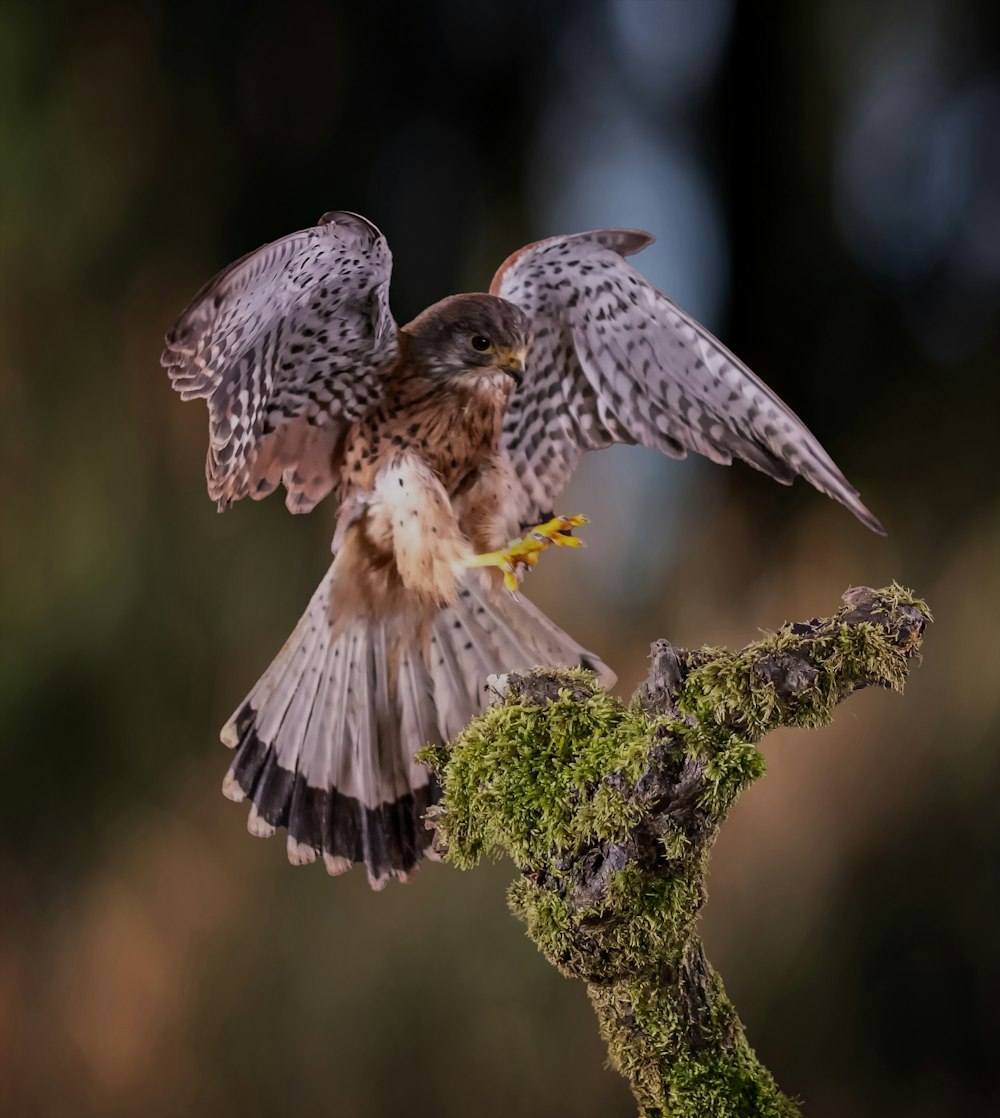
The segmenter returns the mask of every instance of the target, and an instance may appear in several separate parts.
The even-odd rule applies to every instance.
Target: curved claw
[[[512,594],[516,590],[526,570],[535,566],[542,551],[550,545],[579,548],[586,545],[583,540],[568,534],[574,528],[582,526],[588,522],[588,517],[581,515],[555,517],[531,530],[523,537],[510,541],[506,548],[473,556],[468,562],[470,568],[496,566],[503,572],[505,585]]]

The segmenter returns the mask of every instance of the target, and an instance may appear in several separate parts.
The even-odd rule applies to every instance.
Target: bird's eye
[[[474,334],[471,338],[471,344],[474,349],[479,352],[486,352],[493,346],[489,338],[481,334]]]

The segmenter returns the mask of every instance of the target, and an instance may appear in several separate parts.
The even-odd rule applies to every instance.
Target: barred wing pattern
[[[197,294],[168,335],[161,360],[182,399],[205,398],[210,414],[210,442],[206,467],[209,494],[221,509],[247,495],[260,500],[283,481],[291,512],[307,512],[328,494],[338,476],[334,458],[345,427],[381,395],[380,367],[395,355],[397,328],[387,304],[392,254],[378,229],[359,215],[336,211],[326,214],[316,227],[297,232],[254,251],[218,274]]]
[[[884,529],[806,426],[768,387],[718,341],[624,260],[653,241],[650,235],[632,230],[603,230],[540,241],[513,254],[498,271],[489,290],[526,310],[532,320],[534,334],[524,386],[513,396],[504,425],[504,443],[525,489],[522,522],[550,511],[584,451],[619,443],[637,443],[681,459],[692,449],[723,465],[737,457],[787,485],[798,475],[843,504],[871,530],[884,534]]]

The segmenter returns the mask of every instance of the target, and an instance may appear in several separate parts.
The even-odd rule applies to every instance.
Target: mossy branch
[[[547,959],[565,974],[584,979],[614,1066],[628,1079],[644,1116],[752,1116],[798,1114],[749,1046],[739,1017],[704,954],[697,934],[709,849],[737,796],[765,772],[757,743],[778,726],[816,727],[830,722],[836,704],[864,686],[901,688],[931,616],[926,605],[895,585],[885,590],[855,589],[844,594],[844,605],[832,618],[788,625],[737,653],[711,649],[687,653],[662,640],[653,645],[651,673],[627,707],[601,690],[587,671],[535,671],[493,678],[494,705],[446,748],[424,751],[442,784],[442,801],[432,814],[439,847],[456,866],[472,867],[483,854],[509,854],[521,872],[509,890],[509,904]]]

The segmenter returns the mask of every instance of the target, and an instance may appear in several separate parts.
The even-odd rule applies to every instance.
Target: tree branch
[[[508,902],[546,958],[565,974],[584,979],[614,1066],[627,1078],[644,1116],[746,1116],[798,1114],[748,1044],[742,1024],[704,953],[695,925],[706,896],[704,885],[709,849],[738,795],[765,771],[757,743],[776,726],[824,726],[838,703],[863,686],[901,688],[931,616],[926,605],[895,585],[885,590],[852,589],[833,618],[789,625],[735,654],[719,650],[683,651],[662,640],[653,644],[651,671],[628,707],[599,689],[589,672],[535,670],[491,679],[494,704],[448,747],[424,751],[442,784],[442,801],[432,812],[438,846],[455,865],[470,867],[484,854],[509,854],[521,872],[510,888]]]

